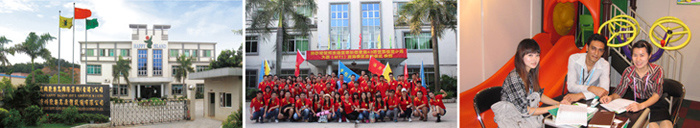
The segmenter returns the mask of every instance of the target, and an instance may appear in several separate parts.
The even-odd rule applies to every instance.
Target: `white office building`
[[[87,41],[89,42],[80,41],[81,53],[81,67],[80,76],[81,84],[94,84],[113,85],[112,90],[112,96],[116,96],[120,94],[122,99],[146,99],[154,97],[167,97],[172,98],[172,96],[194,98],[196,91],[202,91],[204,87],[204,80],[190,80],[184,77],[185,83],[176,80],[173,73],[175,69],[179,65],[176,61],[176,56],[183,55],[193,57],[192,66],[196,72],[202,71],[207,69],[210,62],[215,59],[216,42],[195,42],[169,41],[168,31],[171,25],[153,25],[150,29],[144,24],[130,24],[129,26],[132,30],[131,38],[126,41]],[[131,59],[131,69],[129,73],[130,86],[127,85],[125,80],[121,76],[119,85],[112,75],[112,67],[116,62],[120,56],[124,59]],[[186,36],[184,35],[175,35],[178,36]]]
[[[377,59],[384,64],[389,63],[395,74],[402,74],[404,64],[408,65],[408,73],[419,73],[421,62],[425,64],[426,78],[429,83],[433,81],[434,72],[433,53],[430,37],[430,27],[427,23],[423,28],[424,32],[419,35],[411,34],[408,26],[397,24],[399,7],[405,5],[409,0],[396,0],[392,1],[378,0],[315,0],[318,9],[314,12],[297,9],[308,16],[314,26],[311,31],[309,36],[294,36],[294,30],[287,29],[293,38],[284,43],[282,60],[276,60],[274,47],[276,34],[275,29],[265,37],[260,33],[252,32],[250,26],[253,21],[248,17],[246,23],[247,27],[245,48],[246,52],[246,87],[256,87],[261,63],[265,60],[270,62],[273,74],[284,76],[294,76],[296,49],[306,53],[307,59],[300,67],[302,76],[306,76],[310,73],[320,73],[337,72],[338,61],[342,61],[345,65],[360,74],[359,70],[367,70],[369,65],[368,56],[358,55],[367,52],[376,55],[381,55],[385,57]],[[440,74],[456,77],[457,73],[457,44],[456,31],[447,30],[442,37],[438,39],[440,70]],[[308,53],[314,54],[319,53],[331,53],[331,56],[322,56],[311,57]],[[396,57],[395,50],[406,52],[404,57]],[[342,54],[349,53],[347,57],[337,56],[338,52]],[[281,72],[275,74],[275,68],[281,68]],[[282,65],[275,65],[275,61],[282,61]],[[392,51],[388,55],[382,49]],[[362,46],[360,46],[360,40],[362,40]]]

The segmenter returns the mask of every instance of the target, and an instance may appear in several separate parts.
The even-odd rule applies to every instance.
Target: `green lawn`
[[[72,125],[58,124],[43,124],[39,126],[29,126],[26,128],[68,128],[84,124],[85,123],[81,123]]]

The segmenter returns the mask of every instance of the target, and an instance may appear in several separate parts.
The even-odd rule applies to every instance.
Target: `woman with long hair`
[[[338,92],[334,92],[333,100],[334,105],[335,115],[334,119],[336,119],[339,121],[337,122],[342,122],[342,120],[344,116],[342,105],[343,102],[342,101],[340,94]]]
[[[556,101],[542,94],[542,89],[539,84],[538,77],[539,72],[540,50],[539,46],[535,40],[531,39],[524,39],[519,44],[514,59],[515,69],[510,72],[503,83],[501,102],[497,102],[494,106],[495,119],[499,126],[532,127],[542,127],[543,114],[548,112],[548,110],[558,107],[559,102]],[[525,122],[527,123],[509,124],[507,120],[516,120],[515,122]],[[545,104],[552,105],[547,107],[539,107],[539,101]],[[504,106],[511,106],[509,107],[498,107],[499,105]]]
[[[382,100],[382,98],[381,94],[378,90],[375,94],[374,99],[375,99],[373,103],[372,104],[372,112],[376,121],[379,122],[383,122],[383,120],[385,116],[387,108],[386,102]]]
[[[361,114],[362,119],[360,120],[363,122],[368,123],[369,121],[370,116],[369,115],[370,110],[369,109],[370,99],[372,99],[367,96],[367,93],[360,93],[361,96],[360,97],[359,105],[360,105],[358,110]]]

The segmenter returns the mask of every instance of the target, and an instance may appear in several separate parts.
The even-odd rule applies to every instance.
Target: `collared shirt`
[[[592,99],[597,95],[587,90],[589,86],[593,86],[600,87],[609,92],[610,80],[610,64],[605,60],[601,58],[595,63],[590,71],[587,70],[586,59],[587,53],[577,53],[570,56],[568,61],[567,84],[567,88],[570,93],[583,93],[586,100]]]
[[[531,105],[531,101],[527,99],[528,96],[533,93],[530,89],[526,89],[524,83],[515,69],[513,69],[508,75],[504,81],[502,87],[503,87],[501,98],[502,101],[506,101],[512,103],[520,112],[524,114],[528,112],[527,109],[528,106],[533,107],[537,107],[535,106],[529,106]],[[536,70],[538,69],[534,69],[532,70]],[[540,92],[542,91],[541,89]],[[543,93],[538,93],[541,94]],[[538,102],[540,101],[535,101]]]
[[[659,66],[655,64],[649,63],[649,71],[645,74],[641,74],[641,75],[636,72],[636,66],[633,65],[626,68],[622,75],[622,79],[621,79],[619,84],[614,92],[622,97],[625,93],[627,89],[632,88],[636,99],[647,99],[651,97],[655,92],[659,95],[663,95],[663,69]]]

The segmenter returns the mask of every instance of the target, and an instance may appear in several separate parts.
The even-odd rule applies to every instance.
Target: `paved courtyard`
[[[216,120],[209,118],[205,118],[203,115],[203,100],[201,99],[196,99],[195,102],[195,120],[193,121],[183,121],[168,123],[159,123],[146,125],[128,126],[123,126],[120,128],[217,128],[221,127],[221,125],[222,121]]]
[[[277,123],[271,122],[262,123],[262,124],[249,120],[250,115],[248,110],[245,111],[244,120],[244,126],[252,128],[353,128],[357,127],[368,128],[385,128],[389,127],[400,128],[414,127],[419,128],[452,128],[457,127],[457,103],[445,103],[446,109],[448,113],[443,117],[441,118],[442,122],[438,123],[435,122],[436,118],[432,117],[431,116],[427,122],[419,121],[418,122],[418,118],[414,118],[413,122],[403,121],[399,118],[399,122],[390,122],[368,123],[361,123],[355,124],[354,122],[348,123],[344,122],[339,124],[337,121],[328,123],[319,123],[315,122],[311,123],[301,122],[281,122]],[[250,102],[246,102],[246,105],[243,107],[248,107],[249,110]]]

